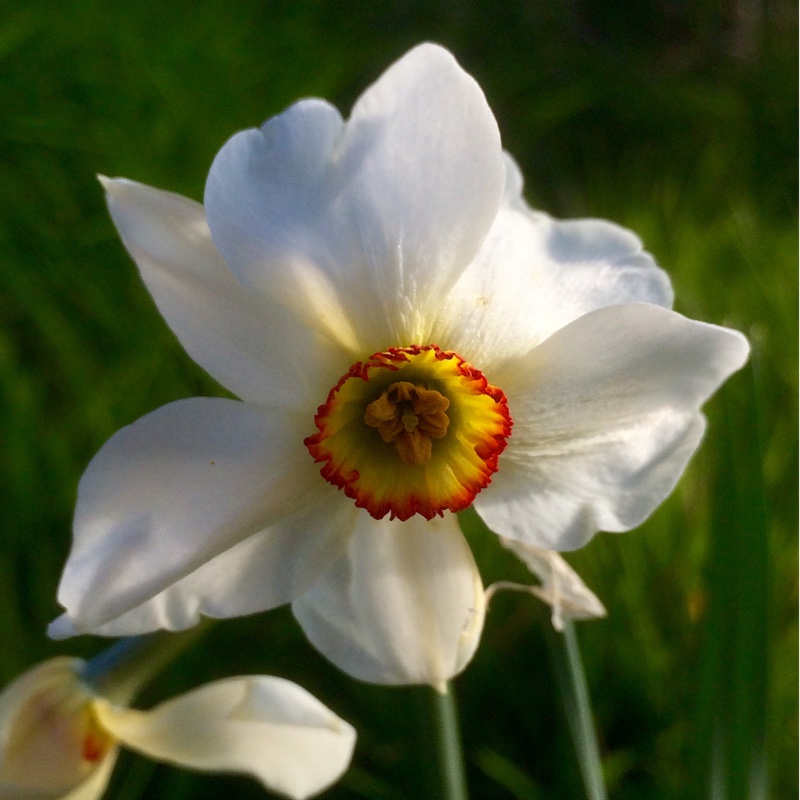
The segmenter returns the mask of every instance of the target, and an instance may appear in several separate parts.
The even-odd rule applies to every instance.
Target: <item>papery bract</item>
[[[521,542],[505,537],[500,537],[501,544],[515,554],[541,582],[537,587],[500,581],[487,587],[487,603],[490,596],[497,591],[505,589],[523,591],[532,594],[551,606],[552,610],[551,620],[554,628],[559,632],[563,632],[565,619],[592,619],[606,616],[606,609],[594,593],[588,588],[580,577],[565,560],[557,552]]]

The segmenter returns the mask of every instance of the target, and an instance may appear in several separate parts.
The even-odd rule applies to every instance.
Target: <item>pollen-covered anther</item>
[[[423,465],[430,461],[432,453],[432,439],[445,437],[450,421],[446,413],[450,401],[439,392],[407,381],[399,381],[390,385],[379,398],[368,405],[364,417],[365,424],[376,429],[384,443],[393,443],[401,460],[408,465]]]
[[[321,475],[378,520],[387,514],[404,521],[418,513],[428,519],[447,511],[458,511],[468,507],[478,492],[490,483],[512,425],[504,392],[489,384],[483,374],[452,351],[444,351],[434,345],[391,348],[353,365],[330,391],[315,417],[317,432],[304,441],[314,460],[322,464]]]

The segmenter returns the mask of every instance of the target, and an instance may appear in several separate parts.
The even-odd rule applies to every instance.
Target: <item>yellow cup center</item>
[[[404,520],[418,513],[429,519],[448,510],[457,511],[469,506],[477,493],[490,482],[513,425],[503,392],[490,385],[482,373],[453,352],[430,345],[388,349],[352,366],[333,388],[315,416],[317,432],[304,441],[314,460],[322,464],[321,475],[379,520],[386,515]]]

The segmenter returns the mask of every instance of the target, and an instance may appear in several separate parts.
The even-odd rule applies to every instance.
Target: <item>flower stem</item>
[[[88,661],[82,671],[82,679],[100,694],[115,703],[127,704],[139,690],[208,630],[210,623],[202,623],[192,629],[177,633],[160,632],[138,636],[133,636],[120,639]]]
[[[455,697],[452,685],[446,684],[443,691],[431,690],[435,728],[435,738],[438,757],[439,779],[441,789],[440,800],[467,800],[468,796],[464,763]]]
[[[558,665],[556,671],[564,702],[568,721],[573,739],[588,800],[607,800],[598,743],[595,731],[589,694],[581,659],[576,633],[571,619],[565,617],[564,622],[563,633],[557,637],[560,642],[556,656]]]

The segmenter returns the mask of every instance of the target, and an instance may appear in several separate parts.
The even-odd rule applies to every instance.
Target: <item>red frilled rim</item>
[[[484,374],[455,353],[432,344],[387,349],[351,366],[330,391],[314,418],[317,432],[305,439],[304,443],[315,461],[322,464],[321,475],[378,520],[385,516],[405,520],[417,514],[429,519],[448,511],[460,511],[470,506],[476,495],[490,483],[511,432],[512,422],[504,392],[489,383]],[[406,381],[438,391],[449,400],[449,425],[445,437],[432,441],[432,456],[428,463],[411,465],[399,459],[393,445],[382,441],[376,430],[364,423],[365,409],[395,381]]]

